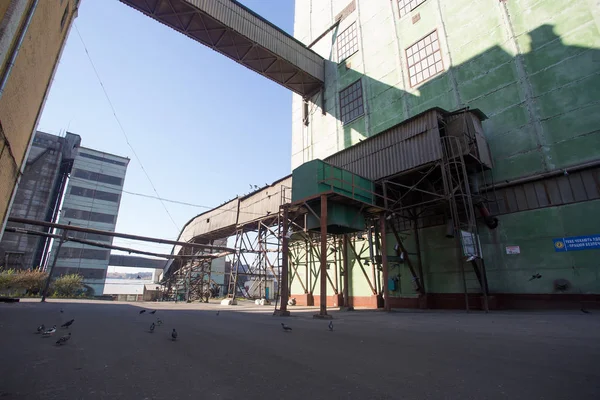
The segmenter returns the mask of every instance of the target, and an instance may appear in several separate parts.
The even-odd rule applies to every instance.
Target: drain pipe
[[[19,32],[19,36],[14,47],[0,79],[0,99],[1,99],[9,77],[25,37],[32,20],[34,14],[40,0],[34,0],[28,10],[25,22]],[[18,170],[18,174],[9,200],[4,218],[0,226],[0,239],[1,241],[9,216],[17,191],[26,163],[35,135],[32,134],[29,141],[26,152],[24,156],[22,164]],[[12,5],[16,4],[19,0],[13,0],[11,4]],[[12,15],[16,15],[14,13],[16,6],[14,6]],[[38,121],[40,116],[38,114]]]
[[[25,21],[19,32],[19,35],[16,42],[7,64],[4,69],[4,73],[0,79],[0,98],[1,98],[12,69],[13,68],[20,49],[29,27],[38,4],[40,0],[34,0],[31,4],[27,13]],[[17,0],[13,0],[11,4],[16,4]]]

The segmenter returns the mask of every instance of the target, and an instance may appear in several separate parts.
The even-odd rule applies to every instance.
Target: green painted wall
[[[596,0],[557,1],[553,0],[428,0],[407,15],[399,18],[396,0],[357,0],[357,9],[340,23],[339,29],[324,37],[313,48],[327,59],[324,99],[319,94],[312,99],[308,127],[302,123],[301,98],[293,97],[292,167],[315,158],[323,158],[358,142],[361,138],[375,135],[435,105],[450,110],[466,106],[480,109],[490,118],[484,122],[484,130],[494,161],[493,178],[498,182],[600,159],[600,9]],[[582,293],[600,293],[599,250],[554,253],[552,238],[600,233],[600,202],[593,201],[500,216],[500,227],[493,232],[482,226],[480,231],[491,291],[512,293],[548,293],[552,291],[552,279],[568,278]],[[444,238],[444,227],[427,228],[420,232],[427,287],[430,292],[461,292],[462,288],[454,241]],[[405,49],[434,30],[438,31],[445,71],[412,89],[408,83]],[[311,42],[331,25],[335,17],[351,0],[296,0],[295,35],[306,43]],[[361,78],[365,103],[365,116],[343,126],[339,114],[339,91]],[[359,26],[359,51],[340,64],[337,58],[336,36],[353,23]],[[393,266],[390,276],[400,275],[400,290],[393,294],[406,296],[415,295],[408,268]],[[364,278],[360,269],[352,268],[360,293],[364,292]],[[521,245],[521,255],[506,255],[506,245]],[[528,282],[533,273],[540,273],[544,278]],[[474,276],[468,276],[468,286],[475,286]],[[414,246],[413,238],[408,236],[407,247]],[[388,237],[391,248],[395,241]]]

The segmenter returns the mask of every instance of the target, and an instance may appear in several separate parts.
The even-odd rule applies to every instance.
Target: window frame
[[[357,21],[354,21],[343,31],[336,37],[338,63],[341,63],[349,58],[355,54],[359,52],[358,30]],[[354,29],[354,37],[349,40],[356,40],[356,50],[352,52],[345,54],[343,53],[341,48],[345,45],[351,43],[348,41],[341,46],[341,40],[346,39],[343,35],[351,29]],[[354,48],[353,44],[351,47],[349,48]]]
[[[365,107],[364,92],[362,84],[362,80],[360,78],[348,85],[340,91],[338,95],[340,104],[340,120],[344,126],[345,125],[351,123],[357,120],[365,115]],[[349,96],[347,95],[343,96],[343,92],[347,90],[353,86],[357,84],[357,82],[360,86],[360,95],[361,103],[360,107],[363,111],[355,117],[344,122],[344,115],[343,111],[344,105],[342,99]],[[356,99],[352,99],[351,101],[346,104],[346,106],[354,101]]]
[[[443,56],[441,45],[441,41],[439,33],[437,28],[436,28],[410,45],[404,49],[404,54],[406,61],[406,71],[407,71],[409,87],[414,88],[424,83],[441,74],[446,71]],[[417,75],[411,75],[411,68],[417,65],[428,57],[430,56],[434,56],[437,51],[440,55],[441,70],[429,76],[425,79],[418,81],[413,84],[410,77]],[[433,51],[430,55],[426,55],[426,57],[411,65],[409,62],[409,58],[415,54],[408,55],[408,50],[427,38],[428,37],[435,33],[437,37],[438,49]],[[424,46],[428,46],[428,44]],[[438,61],[434,62],[437,63]]]
[[[401,7],[400,4],[401,1],[406,1],[404,0],[396,0],[396,2],[398,9],[398,14],[400,19],[405,17],[406,16],[426,2],[428,1],[426,0],[415,0],[417,1],[421,1],[415,7],[408,10],[405,14],[401,14],[402,10],[407,8],[406,7],[406,6]],[[407,0],[409,4],[413,0]]]

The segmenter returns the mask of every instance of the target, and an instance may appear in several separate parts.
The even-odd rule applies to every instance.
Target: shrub
[[[44,272],[40,270],[21,270],[7,269],[5,270],[0,270],[0,290],[14,292],[16,293],[24,291],[29,294],[38,294],[43,288],[48,275]]]
[[[84,286],[83,283],[83,277],[78,274],[69,274],[67,275],[63,275],[55,279],[52,284],[53,296],[60,297],[73,297],[79,294],[82,290]]]

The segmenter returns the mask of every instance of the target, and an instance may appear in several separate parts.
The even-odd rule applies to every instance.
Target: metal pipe
[[[8,78],[14,66],[22,44],[38,4],[40,0],[34,0],[31,4],[27,13],[26,19],[19,32],[19,35],[15,44],[8,62],[5,67],[4,72],[0,80],[0,98],[1,98],[6,85],[8,81]]]
[[[48,274],[44,288],[42,294],[41,302],[45,302],[46,296],[47,298],[47,293],[52,277],[53,272],[61,250],[62,246],[66,239],[66,235],[67,231],[63,230],[54,258]]]
[[[488,185],[481,188],[480,189],[481,192],[486,192],[493,189],[499,189],[520,184],[528,183],[534,181],[540,180],[560,175],[565,173],[576,172],[581,170],[600,166],[600,160],[599,160],[589,162],[575,165],[568,167],[555,170],[545,173],[538,174],[516,179],[492,185]]]
[[[320,309],[319,316],[327,316],[327,306],[326,302],[327,298],[327,216],[327,195],[321,195],[320,236],[321,234],[320,275]]]
[[[23,218],[17,218],[11,217],[7,219],[10,222],[41,226],[68,230],[110,236],[150,242],[200,248],[216,250],[226,252],[235,252],[235,249],[232,249],[225,247],[186,242],[182,242],[173,240],[153,238],[130,234],[120,233],[101,230],[61,224],[53,223],[45,221],[32,220]]]

